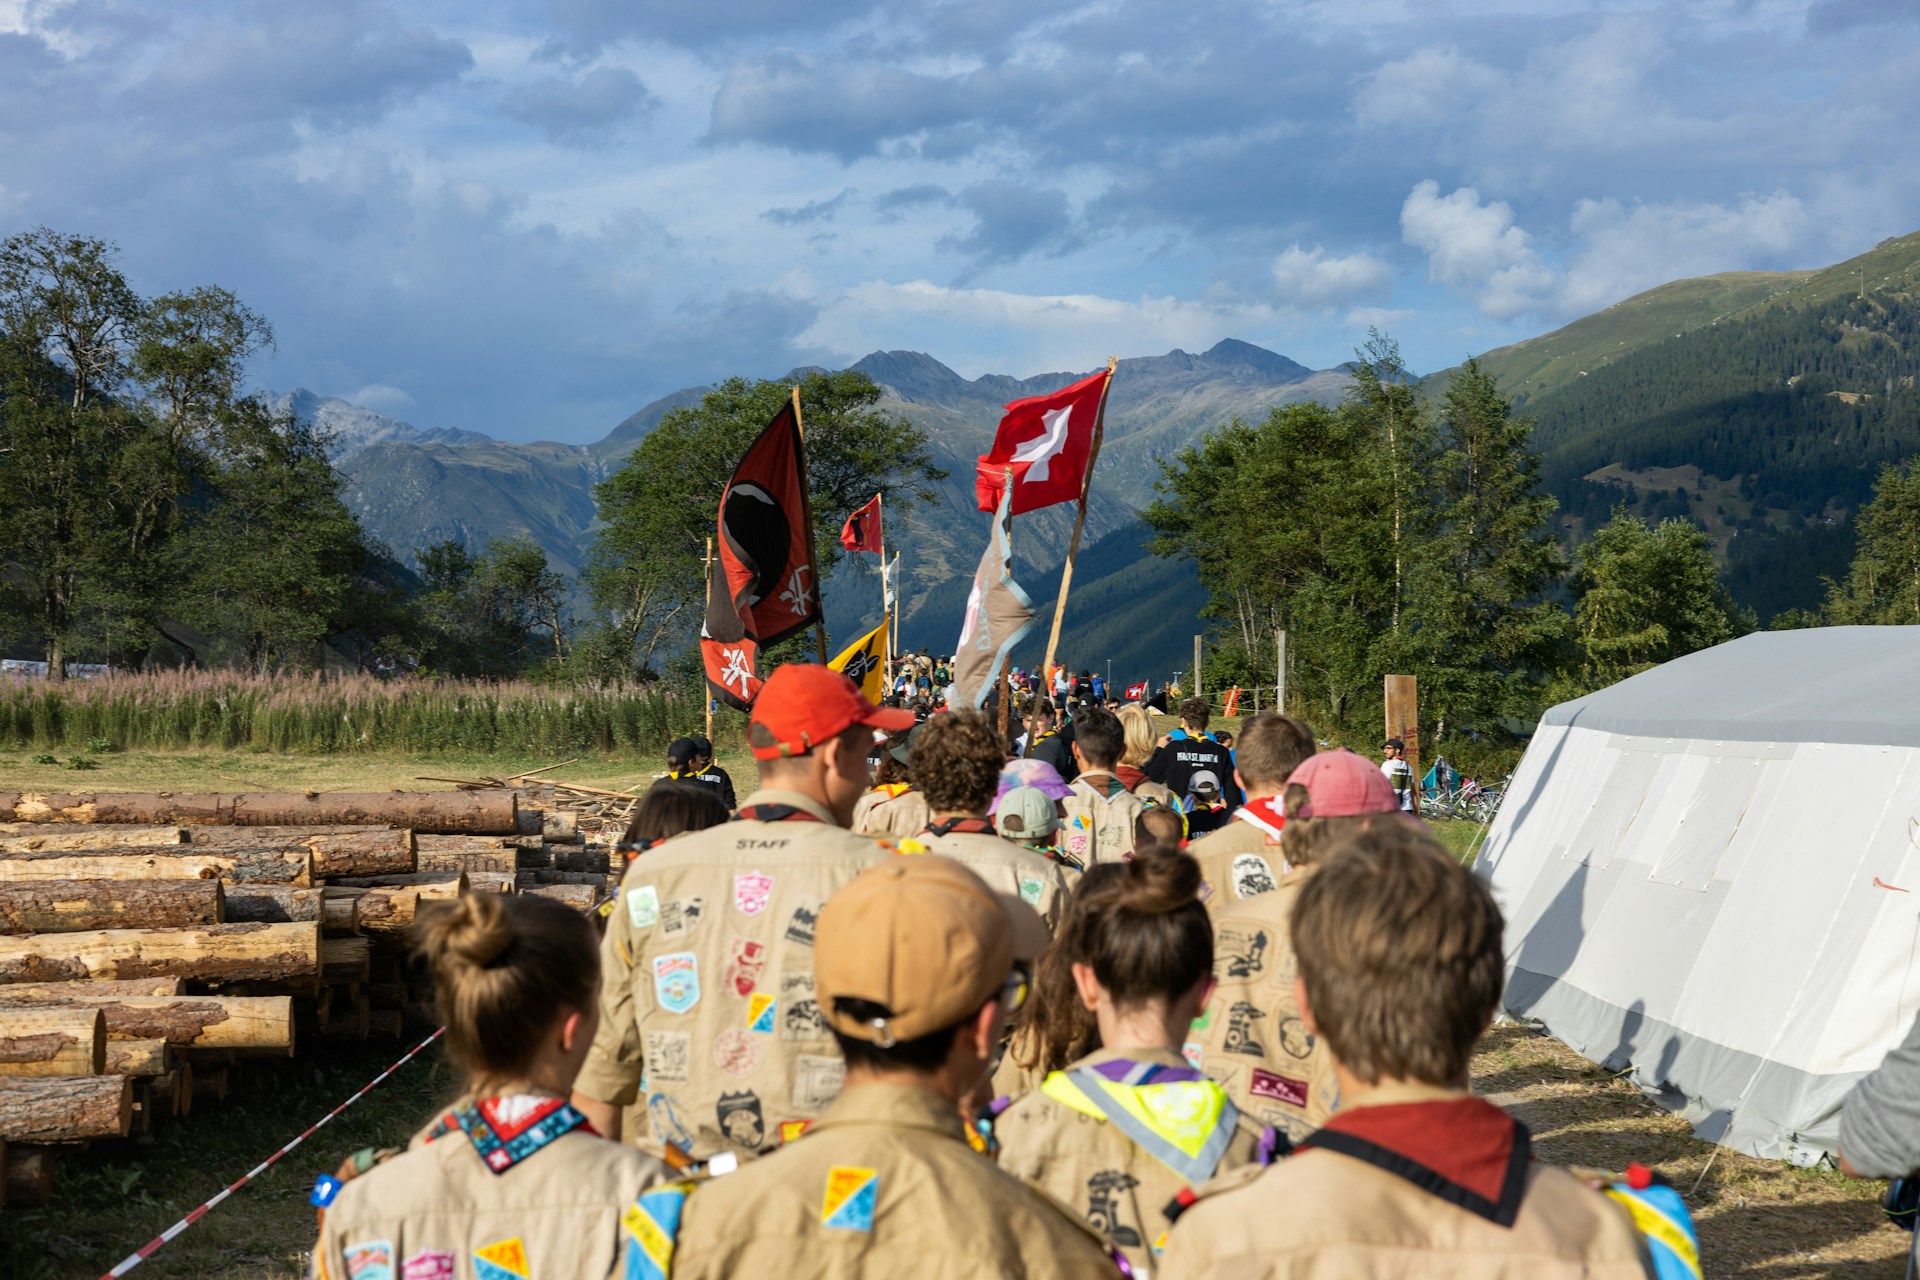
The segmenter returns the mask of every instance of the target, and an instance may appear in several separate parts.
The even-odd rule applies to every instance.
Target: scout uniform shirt
[[[1235,811],[1231,821],[1191,841],[1186,850],[1200,865],[1204,883],[1201,896],[1211,912],[1220,913],[1245,900],[1275,889],[1286,866],[1279,839],[1285,816],[1277,812],[1279,803],[1264,797],[1252,800]]]
[[[1138,1276],[1151,1275],[1171,1221],[1164,1210],[1181,1192],[1205,1184],[1218,1173],[1256,1162],[1261,1155],[1261,1129],[1240,1115],[1221,1087],[1191,1068],[1174,1049],[1100,1050],[1048,1078],[1039,1090],[1015,1099],[993,1122],[1000,1166],[1082,1212],[1088,1224],[1122,1252]]]
[[[1042,855],[996,835],[990,821],[977,818],[959,818],[936,823],[897,844],[899,854],[938,854],[962,863],[998,892],[1015,894],[1040,915],[1050,931],[1057,929],[1065,909],[1068,889],[1064,867]]]
[[[701,1185],[688,1199],[673,1257],[673,1280],[723,1280],[730,1277],[777,1277],[782,1280],[852,1277],[913,1277],[917,1280],[959,1280],[964,1277],[1092,1278],[1111,1280],[1117,1273],[1100,1241],[1067,1212],[1000,1169],[968,1145],[959,1112],[951,1101],[927,1089],[869,1082],[848,1089],[797,1142],[763,1159]]]
[[[1393,1277],[1397,1280],[1464,1280],[1469,1277],[1582,1277],[1586,1280],[1651,1280],[1649,1249],[1628,1211],[1568,1172],[1531,1161],[1528,1131],[1491,1104],[1460,1092],[1422,1085],[1389,1086],[1342,1110],[1306,1147],[1265,1170],[1244,1169],[1216,1180],[1178,1219],[1160,1263],[1160,1280],[1279,1280],[1284,1277]]]
[[[815,919],[825,899],[862,869],[890,855],[881,843],[846,832],[816,801],[795,792],[763,789],[748,796],[735,821],[672,838],[629,863],[602,944],[601,1022],[575,1088],[590,1097],[622,1107],[644,1099],[647,1129],[627,1136],[671,1144],[699,1160],[726,1149],[745,1157],[779,1143],[784,1128],[817,1116],[838,1091],[844,1066],[816,1002],[812,948]]]
[[[1216,892],[1211,904],[1215,942],[1214,975],[1218,983],[1205,1011],[1193,1025],[1184,1049],[1189,1061],[1226,1087],[1240,1111],[1263,1125],[1271,1125],[1296,1143],[1322,1124],[1338,1103],[1338,1083],[1326,1052],[1307,1031],[1294,997],[1295,955],[1290,942],[1290,912],[1313,866],[1289,870],[1273,890],[1240,902]]]
[[[910,836],[925,828],[932,815],[924,793],[908,784],[882,784],[871,790],[857,802],[852,824],[854,832],[894,838]]]
[[[315,1280],[526,1280],[530,1277],[604,1277],[644,1274],[645,1244],[622,1220],[638,1213],[654,1218],[676,1216],[681,1195],[665,1163],[599,1137],[563,1099],[532,1095],[472,1100],[456,1107],[407,1151],[348,1181],[323,1213],[310,1270]]]

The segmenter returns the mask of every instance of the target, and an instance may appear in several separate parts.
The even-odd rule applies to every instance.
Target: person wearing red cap
[[[1236,1105],[1245,1113],[1299,1141],[1324,1122],[1338,1099],[1338,1084],[1314,1037],[1306,1029],[1293,995],[1295,964],[1289,921],[1296,900],[1331,845],[1379,822],[1402,823],[1391,783],[1371,762],[1347,750],[1312,755],[1294,770],[1284,786],[1285,824],[1281,831],[1277,868],[1264,851],[1233,854],[1209,903],[1213,916],[1218,985],[1206,1012],[1195,1024],[1186,1050],[1202,1069],[1226,1086]]]
[[[760,767],[760,789],[747,796],[732,821],[668,841],[629,864],[602,943],[601,1020],[587,1060],[574,1085],[574,1104],[600,1130],[685,1163],[728,1153],[746,1159],[777,1145],[782,1129],[817,1117],[837,1091],[843,1067],[814,993],[812,948],[823,902],[865,868],[892,856],[887,846],[844,830],[869,779],[867,756],[874,732],[911,725],[912,713],[873,707],[846,676],[822,666],[788,664],[770,674],[752,710],[748,743]]]

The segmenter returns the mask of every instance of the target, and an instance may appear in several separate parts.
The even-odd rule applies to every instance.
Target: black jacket
[[[1228,809],[1238,808],[1242,796],[1234,780],[1234,765],[1229,750],[1210,738],[1188,736],[1175,739],[1156,749],[1142,769],[1149,778],[1166,786],[1183,801],[1191,798],[1193,778],[1202,772],[1211,774]]]

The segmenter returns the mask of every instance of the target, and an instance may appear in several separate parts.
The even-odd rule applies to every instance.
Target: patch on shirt
[[[760,1043],[748,1032],[737,1027],[724,1030],[715,1039],[713,1057],[716,1066],[731,1075],[745,1077],[755,1073],[763,1062],[764,1051]]]
[[[1257,1036],[1256,1021],[1266,1015],[1247,1001],[1233,1003],[1229,1011],[1229,1023],[1222,1049],[1226,1052],[1254,1057],[1265,1057],[1265,1050]]]
[[[1222,927],[1217,933],[1215,966],[1217,977],[1244,979],[1255,978],[1264,973],[1270,938],[1266,929],[1241,929]]]
[[[1253,1097],[1270,1099],[1299,1107],[1306,1107],[1309,1094],[1308,1083],[1254,1067],[1251,1072],[1249,1091]]]
[[[810,947],[814,945],[817,919],[821,904],[817,899],[809,899],[797,906],[789,919],[784,934],[787,940],[796,944]]]
[[[653,1136],[673,1145],[684,1153],[691,1151],[694,1144],[692,1135],[687,1128],[671,1095],[664,1093],[650,1093],[647,1100],[649,1129]]]
[[[637,930],[649,928],[659,922],[661,911],[656,885],[644,885],[630,890],[627,895],[627,904],[631,927]]]
[[[456,1274],[456,1255],[448,1251],[425,1249],[406,1259],[402,1266],[402,1280],[453,1280]]]
[[[791,1104],[795,1109],[817,1111],[824,1109],[838,1096],[844,1082],[845,1068],[844,1060],[838,1057],[801,1054],[794,1059],[794,1080]]]
[[[624,1274],[627,1280],[666,1280],[669,1271],[686,1192],[678,1186],[644,1192],[623,1214],[621,1222],[630,1239],[626,1242]]]
[[[747,998],[753,994],[759,977],[766,963],[766,946],[760,942],[736,938],[730,943],[728,964],[725,973],[725,988],[741,998]]]
[[[768,908],[774,884],[774,878],[759,872],[737,874],[733,879],[735,909],[743,914],[756,915],[763,913]]]
[[[644,1065],[649,1084],[686,1084],[690,1081],[691,1037],[690,1033],[648,1030],[644,1035]]]
[[[781,1145],[785,1145],[799,1139],[810,1127],[813,1121],[809,1120],[793,1120],[781,1122],[779,1129]]]
[[[755,1033],[772,1035],[775,1031],[776,997],[762,993],[755,993],[749,999],[747,1030]]]
[[[660,905],[661,932],[663,937],[676,938],[686,937],[700,920],[704,907],[704,898],[697,896],[670,900]]]
[[[347,1245],[343,1250],[349,1280],[394,1280],[394,1252],[391,1240],[380,1239]]]
[[[522,1239],[518,1236],[476,1249],[472,1255],[475,1280],[531,1280],[531,1273]]]
[[[1202,1069],[1204,1057],[1204,1047],[1200,1041],[1188,1041],[1183,1044],[1181,1051],[1183,1058],[1196,1070]]]
[[[1024,903],[1037,909],[1042,899],[1045,886],[1043,881],[1037,877],[1021,874],[1019,878],[1019,896]]]
[[[1290,1015],[1281,1020],[1277,1029],[1279,1047],[1290,1056],[1296,1059],[1305,1059],[1313,1052],[1314,1040],[1300,1017]]]
[[[655,957],[652,964],[656,1000],[663,1009],[673,1014],[685,1014],[697,1004],[701,996],[696,953],[680,952]]]
[[[821,1217],[823,1225],[829,1228],[871,1232],[877,1199],[878,1171],[871,1168],[832,1166],[829,1171]]]
[[[1264,857],[1256,854],[1239,854],[1233,859],[1232,866],[1233,887],[1237,897],[1246,898],[1272,891],[1276,888],[1276,881],[1270,865]]]
[[[751,1151],[757,1151],[765,1139],[764,1114],[760,1099],[751,1090],[735,1093],[721,1093],[716,1104],[716,1125],[730,1143]]]
[[[824,1039],[830,1033],[817,1001],[815,975],[810,972],[793,972],[781,975],[779,1001],[781,1009],[780,1033],[783,1040]]]

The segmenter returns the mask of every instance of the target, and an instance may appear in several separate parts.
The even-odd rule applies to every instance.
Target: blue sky
[[[843,363],[877,347],[923,349],[969,375],[1091,368],[1108,354],[1145,355],[1239,336],[1320,368],[1340,361],[1376,323],[1424,370],[1547,329],[1677,275],[1826,264],[1920,227],[1920,171],[1903,155],[1920,107],[1920,4],[1912,0],[1767,0],[1691,5],[1399,2],[1276,4],[1143,0],[1067,5],[1001,0],[705,0],[478,0],[441,4],[0,0],[0,232],[41,224],[115,240],[143,291],[223,283],[275,323],[279,348],[255,369],[264,387],[305,386],[425,425],[469,427],[512,439],[592,440],[656,395],[733,373],[773,376],[799,363]]]

